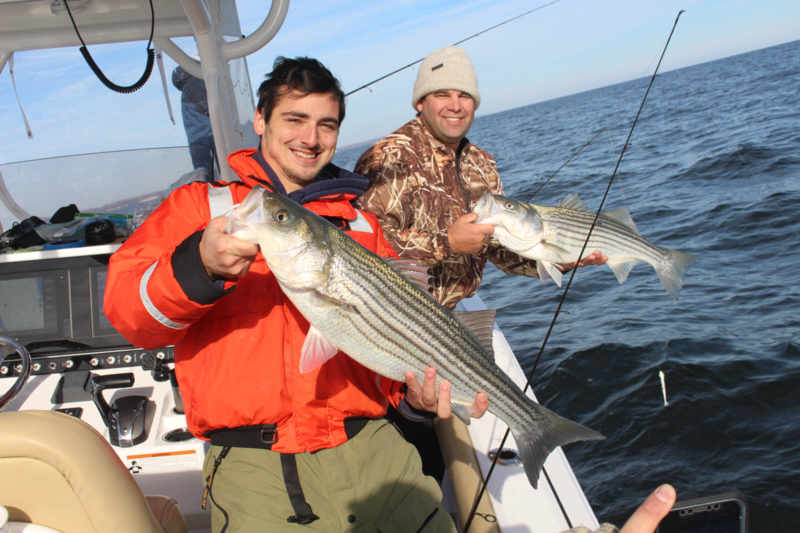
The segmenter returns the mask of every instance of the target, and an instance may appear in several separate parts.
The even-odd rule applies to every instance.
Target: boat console
[[[92,426],[108,441],[146,495],[166,495],[177,500],[190,530],[210,527],[210,514],[202,509],[202,465],[208,443],[196,439],[187,431],[182,401],[175,376],[173,350],[169,345],[156,350],[146,350],[130,345],[113,327],[103,313],[103,298],[109,257],[120,245],[102,245],[89,247],[1,255],[0,263],[0,336],[11,339],[10,344],[0,340],[0,402],[7,401],[4,411],[43,410],[58,411],[80,419]],[[15,343],[31,354],[28,362],[16,347]]]

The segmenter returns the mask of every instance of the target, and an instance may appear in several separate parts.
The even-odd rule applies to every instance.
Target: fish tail
[[[537,413],[535,417],[542,422],[534,428],[512,428],[511,430],[517,444],[527,477],[532,486],[536,489],[540,472],[547,457],[557,447],[578,441],[601,440],[605,439],[604,435],[566,419],[535,403]]]
[[[670,295],[674,300],[678,300],[679,295],[683,282],[683,278],[686,272],[693,263],[697,260],[696,256],[671,249],[663,248],[662,250],[666,255],[659,265],[655,267],[656,272],[665,288]]]

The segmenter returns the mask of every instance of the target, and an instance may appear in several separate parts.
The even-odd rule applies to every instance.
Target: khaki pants
[[[295,514],[286,490],[279,453],[260,449],[232,448],[222,461],[213,479],[209,500],[212,512],[212,532],[217,533],[243,533],[293,531],[412,533],[417,531],[430,532],[457,532],[452,519],[440,506],[442,494],[435,480],[422,474],[421,462],[417,451],[385,419],[368,422],[356,437],[336,448],[310,453],[296,454],[298,474],[306,501],[319,519],[306,526],[287,522],[287,518]],[[212,446],[205,460],[204,479],[208,477],[222,447]]]

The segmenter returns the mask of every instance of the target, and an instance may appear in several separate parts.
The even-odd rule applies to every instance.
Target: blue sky
[[[649,75],[653,69],[679,9],[685,9],[661,69],[665,71],[800,39],[800,3],[795,0],[746,1],[742,0],[563,0],[462,44],[473,60],[478,75],[482,98],[479,116]],[[129,97],[110,93],[94,77],[75,48],[17,53],[15,69],[20,97],[34,132],[34,140],[27,140],[7,68],[0,75],[0,164],[39,157],[150,146],[176,146],[186,143],[179,115],[180,95],[170,84],[170,97],[178,125],[170,123],[157,71],[142,90]],[[292,3],[284,27],[271,44],[247,59],[252,82],[256,88],[277,55],[317,57],[335,73],[346,92],[415,60],[440,47],[451,44],[502,21],[548,3],[513,0],[431,2],[427,0],[400,0],[392,2],[297,0]],[[344,146],[383,136],[413,117],[410,96],[417,70],[410,69],[350,97],[339,145]],[[89,47],[110,79],[121,85],[137,80],[144,67],[144,43]],[[243,33],[250,33],[261,23],[269,7],[265,0],[239,0],[238,6]],[[189,51],[194,46],[190,38],[178,42]],[[167,74],[175,66],[167,59]]]

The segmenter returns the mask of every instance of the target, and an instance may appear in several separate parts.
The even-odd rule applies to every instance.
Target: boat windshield
[[[172,185],[193,169],[182,111],[182,92],[173,84],[172,75],[178,65],[163,53],[164,81],[156,65],[145,87],[131,94],[118,94],[105,87],[92,72],[76,47],[18,52],[14,54],[14,85],[9,73],[10,63],[0,77],[0,120],[5,126],[0,132],[0,197],[8,196],[26,213],[47,221],[60,207],[75,204],[82,213],[132,213],[142,201],[168,194]],[[145,42],[90,45],[93,55],[111,80],[120,85],[131,85],[141,76],[146,62]],[[21,220],[0,200],[0,220],[4,231]],[[197,54],[193,38],[176,38],[175,42],[189,54]],[[32,138],[27,137],[17,95],[31,128]],[[164,91],[166,84],[174,122],[170,118]],[[4,196],[3,181],[8,191]]]
[[[0,170],[9,192],[18,205],[30,214],[47,220],[61,207],[73,204],[83,213],[110,213],[133,214],[136,208],[143,203],[166,196],[182,177],[193,170],[188,147],[171,147],[108,152],[49,158],[0,165]],[[0,204],[0,219],[5,229],[9,228],[17,219],[4,205]]]

